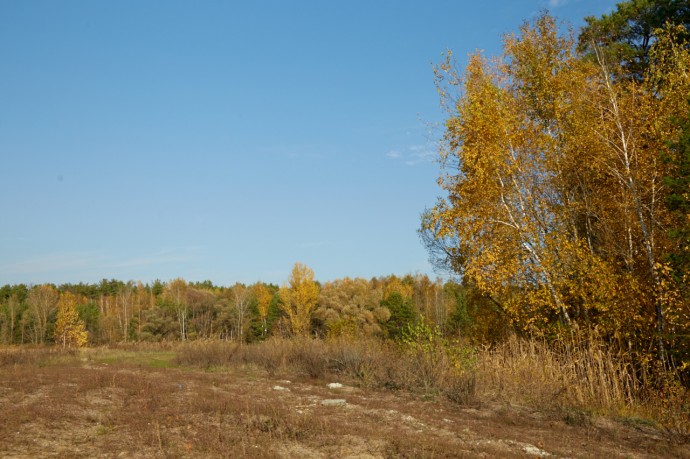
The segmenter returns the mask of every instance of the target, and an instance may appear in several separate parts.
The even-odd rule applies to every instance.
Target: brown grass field
[[[688,438],[678,422],[664,424],[658,416],[640,417],[644,410],[622,405],[618,411],[579,408],[578,402],[584,395],[549,384],[529,364],[506,361],[474,359],[473,371],[451,379],[432,358],[397,353],[365,343],[355,344],[275,340],[247,346],[216,342],[169,345],[137,345],[64,351],[57,348],[0,348],[0,458],[66,457],[172,457],[327,458],[574,457],[613,458],[690,457]],[[524,373],[522,382],[510,385],[507,380]],[[339,381],[344,387],[331,389],[326,384]],[[499,362],[501,370],[492,369],[490,362]]]

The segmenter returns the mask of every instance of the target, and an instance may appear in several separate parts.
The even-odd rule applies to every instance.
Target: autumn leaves
[[[672,40],[673,30],[660,31],[652,53],[653,59],[644,82],[623,78],[614,62],[584,58],[576,53],[574,36],[560,36],[555,19],[545,15],[521,29],[520,36],[507,36],[502,58],[490,61],[480,54],[471,56],[464,74],[456,71],[452,55],[436,69],[439,91],[449,112],[441,156],[445,164],[439,183],[447,196],[423,215],[422,236],[443,262],[500,304],[507,318],[520,329],[547,332],[577,324],[597,327],[611,337],[645,346],[652,342],[662,349],[665,338],[688,326],[671,320],[689,307],[671,292],[677,290],[664,257],[672,245],[666,228],[673,227],[673,217],[663,204],[666,192],[662,178],[672,173],[662,158],[680,132],[672,120],[688,116],[690,51]]]
[[[69,292],[65,292],[60,295],[57,305],[57,317],[54,335],[55,341],[65,347],[81,347],[87,344],[88,337],[84,321],[79,318],[77,307],[80,301],[79,297]]]
[[[314,272],[304,264],[296,263],[293,268],[287,284],[279,290],[279,295],[281,300],[279,304],[281,309],[285,313],[293,334],[299,336],[308,335],[310,331],[312,313],[317,305],[319,291],[318,286],[314,280]]]

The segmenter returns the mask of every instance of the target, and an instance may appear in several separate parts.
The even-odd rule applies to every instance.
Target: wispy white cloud
[[[385,154],[387,157],[395,160],[399,160],[410,166],[414,166],[421,163],[428,163],[436,161],[437,153],[433,144],[425,144],[423,145],[412,145],[407,148],[403,154],[397,151],[391,151]]]
[[[411,166],[423,162],[432,162],[436,160],[437,152],[429,145],[415,145],[410,147],[411,153],[408,160],[407,159],[406,164]]]

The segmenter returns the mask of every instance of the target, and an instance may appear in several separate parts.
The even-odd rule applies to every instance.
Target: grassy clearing
[[[30,365],[40,367],[72,364],[78,361],[94,364],[141,366],[155,368],[169,368],[173,366],[178,353],[170,346],[145,346],[138,350],[136,346],[119,347],[121,346],[89,348],[64,348],[57,346],[52,347],[46,346],[11,346],[0,348],[0,367],[23,365]]]

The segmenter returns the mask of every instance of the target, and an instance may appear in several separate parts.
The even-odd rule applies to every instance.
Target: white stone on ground
[[[342,406],[346,405],[346,400],[344,399],[325,399],[321,401],[321,405],[326,406]]]

